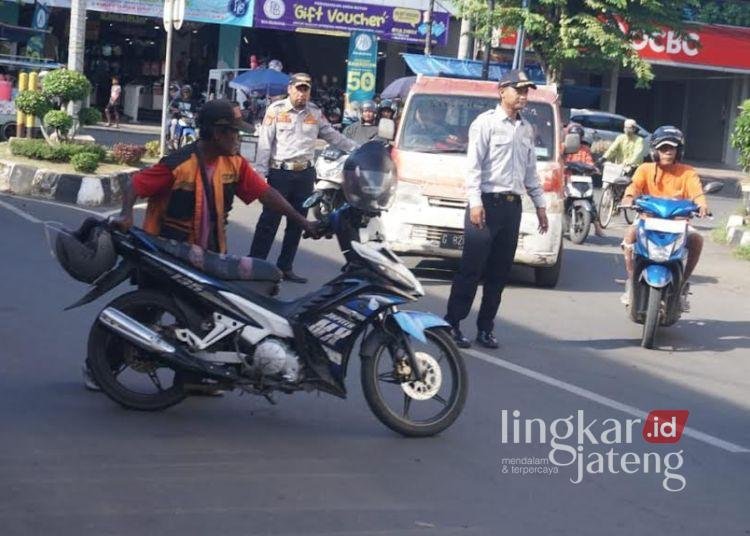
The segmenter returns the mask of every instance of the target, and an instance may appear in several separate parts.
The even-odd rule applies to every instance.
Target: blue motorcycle
[[[673,200],[648,196],[642,196],[634,201],[633,207],[636,212],[648,216],[637,221],[636,241],[634,245],[634,272],[630,287],[629,313],[632,321],[643,325],[641,347],[652,349],[655,345],[656,335],[659,326],[671,326],[681,318],[681,293],[684,280],[684,267],[687,256],[688,219],[697,215],[699,208],[692,200]],[[704,187],[705,194],[721,190],[722,182],[713,182]]]

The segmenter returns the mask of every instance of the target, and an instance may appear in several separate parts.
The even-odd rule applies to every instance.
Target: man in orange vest
[[[226,254],[226,237],[225,228],[234,196],[248,204],[257,199],[265,206],[284,215],[312,236],[318,236],[317,223],[308,220],[301,214],[239,155],[239,131],[254,128],[242,121],[240,108],[227,100],[214,100],[206,103],[199,116],[200,139],[161,159],[159,163],[136,174],[123,189],[123,202],[120,216],[114,219],[123,231],[133,226],[133,207],[138,197],[148,198],[148,205],[143,227],[148,233],[198,246],[206,250]],[[87,389],[99,390],[88,373],[88,367],[84,366],[84,378]]]

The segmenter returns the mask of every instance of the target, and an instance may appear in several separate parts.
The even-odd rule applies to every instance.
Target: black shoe
[[[450,328],[450,335],[458,347],[461,348],[466,349],[471,347],[471,343],[462,333],[458,327],[452,326]]]
[[[477,337],[477,341],[480,345],[490,349],[495,349],[499,348],[499,344],[496,338],[492,332],[488,331],[483,331],[479,330]]]
[[[292,282],[302,284],[306,284],[309,280],[296,274],[291,270],[283,271],[283,279]]]

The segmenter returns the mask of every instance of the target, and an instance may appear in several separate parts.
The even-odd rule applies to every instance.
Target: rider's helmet
[[[382,99],[378,105],[378,113],[380,117],[392,118],[396,112],[396,108],[393,102],[389,99]]]
[[[376,111],[377,108],[373,100],[366,100],[361,103],[360,109],[362,112],[367,111]]]
[[[585,132],[583,128],[580,124],[576,123],[570,123],[567,128],[567,133],[570,134],[576,134],[580,137],[582,138]]]
[[[348,203],[353,207],[370,213],[385,210],[389,207],[394,197],[396,186],[396,177],[395,168],[388,149],[386,145],[380,141],[371,141],[362,145],[349,155],[344,165],[343,192]]]
[[[185,96],[186,92],[187,94],[187,98],[190,98],[192,95],[192,87],[188,84],[186,84],[181,87],[180,92],[181,96]]]
[[[78,230],[72,232],[65,230],[59,231],[54,242],[54,253],[59,263],[69,275],[79,281],[87,283],[92,283],[102,275],[113,268],[118,258],[110,232],[105,228],[101,226],[99,221],[94,218],[87,218]]]
[[[650,143],[651,157],[654,162],[659,162],[659,157],[657,149],[665,145],[670,145],[677,148],[677,160],[681,159],[684,142],[684,136],[681,130],[674,126],[670,125],[664,125],[659,127],[653,132]]]

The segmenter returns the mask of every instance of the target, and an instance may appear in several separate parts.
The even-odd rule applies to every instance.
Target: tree
[[[631,43],[644,37],[658,35],[664,27],[670,28],[677,37],[690,41],[683,23],[683,9],[698,6],[697,0],[531,0],[530,10],[521,9],[521,0],[496,0],[494,10],[490,10],[487,0],[454,0],[461,16],[467,17],[474,23],[475,35],[487,41],[497,27],[511,32],[524,23],[527,39],[530,43],[551,83],[558,83],[564,65],[576,62],[591,68],[605,68],[617,65],[632,70],[639,86],[647,86],[653,78],[650,65],[639,57]]]
[[[731,143],[734,148],[738,150],[739,154],[738,162],[745,172],[750,172],[750,99],[744,101],[740,108],[740,113],[735,123],[731,138]]]

